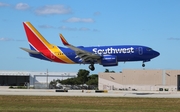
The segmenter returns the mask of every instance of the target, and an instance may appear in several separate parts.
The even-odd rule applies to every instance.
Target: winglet
[[[66,47],[66,45],[70,45],[66,40],[62,34],[60,34],[60,37],[62,42]]]

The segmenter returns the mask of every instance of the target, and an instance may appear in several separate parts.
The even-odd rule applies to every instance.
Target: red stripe
[[[64,45],[69,45],[69,44],[64,38],[61,34],[60,37]]]
[[[48,49],[46,47],[38,38],[31,30],[32,29],[28,29],[30,28],[24,23],[24,26],[28,40],[38,51],[44,50]]]
[[[39,39],[31,30],[25,23],[23,23],[24,25],[24,29],[25,27],[26,34],[28,38],[28,40],[31,44],[31,46],[32,44],[34,48],[35,47],[38,51],[43,53],[44,55],[44,56],[53,61],[63,63],[67,63],[62,60],[58,58],[53,54],[50,52],[50,51]]]

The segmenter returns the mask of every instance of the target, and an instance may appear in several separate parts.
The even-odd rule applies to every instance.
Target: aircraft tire
[[[142,67],[145,67],[145,64],[143,62]]]
[[[92,71],[96,70],[95,69],[94,65],[90,64],[92,65],[89,65],[89,69]]]

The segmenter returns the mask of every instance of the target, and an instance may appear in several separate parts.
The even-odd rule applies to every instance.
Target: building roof
[[[0,71],[0,76],[23,76],[38,75],[47,75],[48,73],[49,76],[54,75],[62,76],[75,77],[77,76],[77,73],[73,72],[45,72],[37,71],[39,72],[35,71],[37,72],[31,71]]]
[[[26,72],[22,71],[24,72],[20,71],[0,71],[0,76],[30,76],[30,72]]]

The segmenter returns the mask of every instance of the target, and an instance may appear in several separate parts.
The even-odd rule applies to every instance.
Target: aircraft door
[[[139,55],[142,55],[143,53],[143,48],[141,47],[138,48]]]

